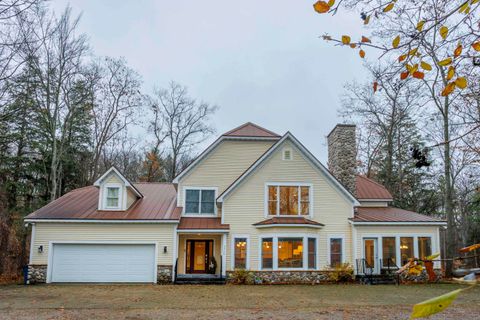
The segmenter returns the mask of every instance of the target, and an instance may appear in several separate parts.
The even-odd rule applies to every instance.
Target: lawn
[[[434,285],[375,286],[347,285],[287,286],[187,286],[119,285],[66,285],[0,286],[0,319],[172,319],[210,319],[214,318],[243,319],[407,319],[413,304],[422,300],[433,297],[460,287],[459,285],[438,284]],[[454,304],[444,313],[431,319],[480,319],[480,286],[462,294]]]

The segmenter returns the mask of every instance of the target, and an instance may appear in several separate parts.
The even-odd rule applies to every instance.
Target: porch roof
[[[356,222],[394,222],[392,223],[399,222],[432,223],[444,223],[444,220],[429,216],[406,210],[398,208],[392,207],[357,207],[355,216],[349,220]]]
[[[307,219],[303,217],[274,217],[267,219],[254,224],[252,224],[258,228],[263,227],[287,226],[299,226],[316,227],[318,228],[324,226],[324,224],[311,220]]]
[[[230,229],[228,224],[221,224],[221,218],[211,217],[182,217],[178,226],[176,230],[228,230]]]

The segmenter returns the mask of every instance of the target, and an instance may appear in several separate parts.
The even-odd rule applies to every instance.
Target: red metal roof
[[[180,219],[180,223],[177,228],[179,230],[228,230],[230,225],[221,223],[221,218],[189,217],[183,217]]]
[[[307,219],[303,217],[273,217],[268,219],[267,219],[254,224],[252,225],[256,226],[260,226],[275,225],[282,224],[299,225],[297,224],[305,225],[320,226],[324,226],[324,224],[311,220]]]
[[[444,222],[444,220],[421,214],[414,212],[393,207],[357,207],[355,216],[351,220],[355,222]]]
[[[389,201],[393,200],[391,193],[382,185],[378,183],[373,180],[361,175],[356,175],[356,188],[357,198],[361,200],[362,199],[379,199]]]
[[[234,136],[255,137],[273,137],[280,138],[280,135],[277,134],[271,131],[250,122],[248,122],[244,124],[227,132],[222,135],[225,136]]]
[[[98,210],[98,206],[99,188],[92,186],[76,189],[53,201],[27,216],[26,219],[71,219],[96,220],[179,220],[182,212],[182,208],[176,206],[176,189],[174,184],[166,183],[138,183],[134,185],[141,193],[144,197],[139,199],[129,208],[125,211],[104,211]]]

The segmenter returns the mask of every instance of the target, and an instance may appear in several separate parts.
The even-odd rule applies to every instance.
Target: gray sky
[[[80,30],[88,35],[92,49],[96,55],[122,56],[143,76],[145,92],[151,92],[154,86],[166,86],[171,79],[187,86],[192,96],[221,107],[212,119],[219,134],[248,121],[256,123],[280,134],[290,131],[306,145],[323,163],[326,159],[325,136],[340,119],[336,116],[344,82],[364,79],[365,71],[356,50],[338,47],[317,38],[325,32],[335,35],[348,34],[359,37],[362,24],[358,15],[342,12],[333,17],[315,14],[312,7],[314,0],[306,1],[291,0],[193,1],[177,0],[173,1],[77,0],[53,0],[50,6],[59,14],[69,3],[75,15],[82,13]]]

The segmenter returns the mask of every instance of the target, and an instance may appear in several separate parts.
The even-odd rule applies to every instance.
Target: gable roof
[[[274,144],[258,159],[241,175],[227,188],[224,191],[217,199],[218,202],[223,202],[224,198],[230,193],[246,178],[252,173],[274,153],[285,140],[290,140],[297,149],[324,175],[334,188],[335,188],[347,199],[355,205],[361,205],[358,201],[321,163],[319,160],[314,157],[312,153],[289,132],[287,132],[283,137]]]
[[[139,220],[173,220],[178,222],[183,208],[176,206],[176,201],[177,192],[174,184],[168,183],[138,183],[133,186],[141,192],[144,196],[136,201],[131,207],[124,211],[106,211],[98,210],[98,205],[99,189],[94,186],[90,186],[77,189],[71,191],[30,214],[24,219],[36,219],[95,220],[124,220],[128,221]]]
[[[108,177],[111,173],[115,173],[124,183],[126,187],[131,189],[139,198],[143,197],[142,193],[118,170],[115,166],[112,166],[99,178],[94,182],[93,186],[97,187],[101,187],[100,186],[104,179]]]
[[[356,188],[357,198],[361,200],[376,200],[393,201],[393,197],[389,191],[382,185],[373,180],[361,175],[356,175]]]
[[[438,224],[442,225],[446,223],[444,220],[402,209],[393,207],[356,207],[356,213],[353,218],[349,219],[356,224],[367,224],[372,223],[376,224],[387,223],[399,223]]]
[[[306,226],[315,227],[319,228],[324,226],[324,224],[311,220],[307,219],[304,217],[296,217],[274,217],[258,222],[252,225],[260,228],[265,227],[289,226],[295,227],[302,226]]]
[[[271,131],[257,125],[251,122],[248,122],[227,132],[222,135],[223,136],[246,137],[276,137],[280,138],[281,136]]]

